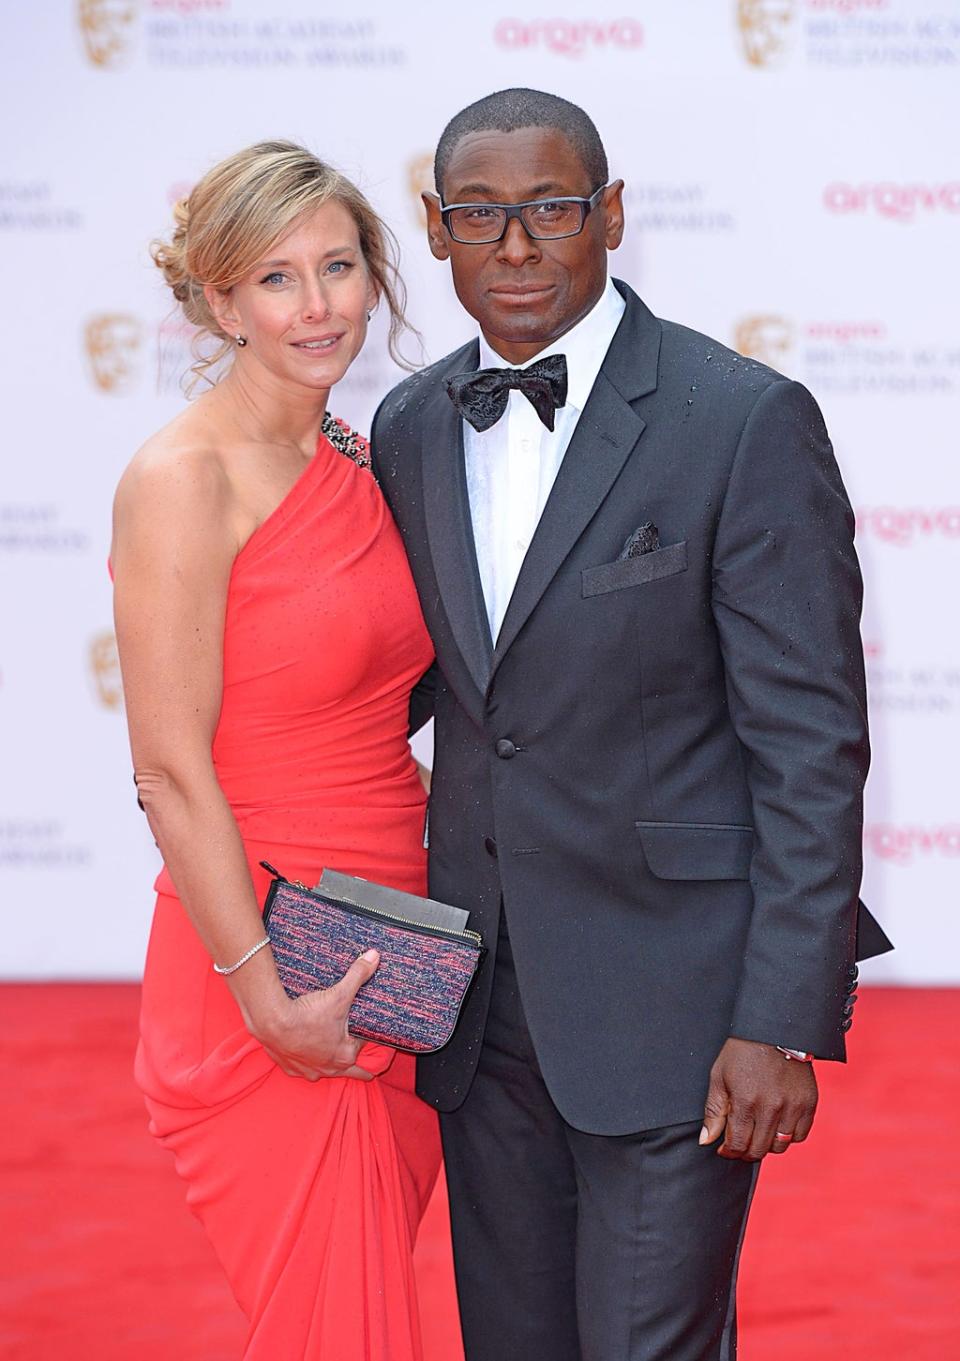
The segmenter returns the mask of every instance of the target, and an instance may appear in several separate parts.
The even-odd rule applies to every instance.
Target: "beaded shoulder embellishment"
[[[322,421],[321,432],[329,441],[335,450],[353,461],[362,468],[371,469],[371,463],[369,442],[350,428],[344,421],[326,412]]]

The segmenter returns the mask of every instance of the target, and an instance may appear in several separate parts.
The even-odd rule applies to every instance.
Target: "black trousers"
[[[456,1273],[467,1361],[732,1361],[736,1354],[735,1287],[739,1253],[759,1165],[722,1159],[697,1143],[701,1121],[619,1137],[585,1134],[566,1123],[553,1104],[543,1082],[522,1009],[505,923],[498,942],[492,1001],[477,1074],[463,1107],[440,1118],[450,1194]]]

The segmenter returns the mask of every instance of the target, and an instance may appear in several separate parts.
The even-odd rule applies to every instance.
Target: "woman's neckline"
[[[314,452],[303,470],[277,504],[256,526],[238,550],[234,562],[238,562],[252,545],[276,522],[287,518],[293,509],[293,505],[302,495],[305,487],[311,479],[320,460],[318,458],[324,445],[333,448],[323,430],[319,434]]]

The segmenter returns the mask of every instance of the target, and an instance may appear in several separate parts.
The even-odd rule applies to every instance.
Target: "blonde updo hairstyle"
[[[234,348],[234,338],[222,330],[204,295],[204,285],[224,292],[247,276],[273,243],[283,236],[304,213],[332,200],[343,204],[357,225],[361,251],[379,297],[387,303],[390,314],[388,352],[404,369],[412,367],[398,349],[403,332],[412,330],[405,316],[406,294],[396,263],[398,252],[396,239],[359,189],[348,179],[300,145],[286,141],[267,141],[250,146],[214,166],[174,208],[175,229],[169,242],[153,241],[150,252],[190,324],[197,328],[190,390],[201,377],[213,385],[217,379],[210,374]]]

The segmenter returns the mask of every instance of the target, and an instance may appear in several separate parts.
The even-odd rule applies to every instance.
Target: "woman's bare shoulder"
[[[188,409],[147,439],[130,461],[120,479],[115,498],[115,513],[119,516],[149,511],[151,515],[186,515],[190,520],[224,510],[230,501],[231,485],[226,469],[222,444],[215,426],[194,409]]]

